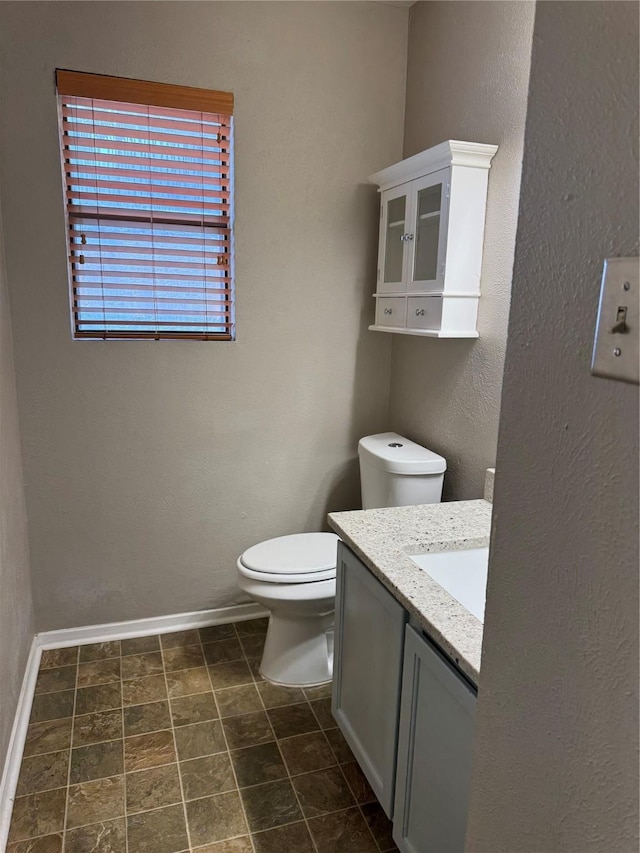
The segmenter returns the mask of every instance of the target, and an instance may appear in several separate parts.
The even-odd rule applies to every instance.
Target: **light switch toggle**
[[[616,322],[611,331],[612,334],[621,334],[626,333],[630,330],[627,325],[627,307],[618,307],[617,311]]]

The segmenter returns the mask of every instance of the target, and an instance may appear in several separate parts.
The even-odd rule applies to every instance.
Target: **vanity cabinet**
[[[476,698],[476,690],[444,657],[430,641],[411,627],[407,625],[405,642],[393,830],[394,840],[402,853],[463,853],[468,809]]]
[[[407,620],[407,612],[343,543],[339,543],[337,564],[336,609],[332,711],[337,723],[385,812],[391,818],[394,800],[401,677],[405,627]]]
[[[436,337],[477,337],[476,323],[480,284],[488,176],[491,160],[498,146],[450,140],[370,176],[369,180],[380,187],[381,199],[375,322],[371,330]]]
[[[476,697],[476,689],[420,629],[410,624],[407,612],[349,548],[340,541],[338,548],[333,692],[332,711],[338,725],[389,818],[393,820],[393,839],[402,853],[463,853],[469,794]]]

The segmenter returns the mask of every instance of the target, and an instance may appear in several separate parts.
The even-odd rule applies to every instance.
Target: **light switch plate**
[[[592,375],[638,384],[640,380],[640,303],[639,258],[611,258],[605,260],[603,274],[591,369]]]

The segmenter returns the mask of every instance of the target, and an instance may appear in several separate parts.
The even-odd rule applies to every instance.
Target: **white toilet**
[[[270,539],[249,548],[237,559],[238,585],[248,596],[270,610],[270,619],[260,670],[263,677],[273,683],[285,686],[310,686],[325,683],[332,678],[332,648],[338,536],[331,533],[302,533]],[[364,509],[440,502],[446,463],[445,459],[417,444],[391,432],[361,438],[359,443],[362,501]]]

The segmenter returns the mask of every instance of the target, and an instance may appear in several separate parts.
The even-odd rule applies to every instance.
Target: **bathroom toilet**
[[[314,532],[283,536],[267,540],[247,549],[237,560],[238,585],[247,595],[270,611],[270,618],[260,670],[263,677],[273,683],[285,686],[310,686],[325,683],[332,678],[333,634],[338,536],[332,533]],[[395,433],[383,433],[362,438],[359,443],[362,501],[364,509],[440,502],[446,462],[442,457]]]

